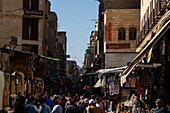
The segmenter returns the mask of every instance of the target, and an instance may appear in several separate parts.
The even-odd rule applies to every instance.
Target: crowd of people
[[[92,94],[90,98],[85,98],[85,96],[83,95],[79,96],[78,94],[74,95],[65,95],[59,96],[61,95],[55,95],[47,94],[36,97],[35,97],[31,94],[29,94],[27,98],[19,93],[17,94],[19,95],[11,95],[10,98],[10,102],[9,107],[5,108],[3,111],[3,113],[104,113],[103,108],[103,104],[101,103],[101,99],[100,97],[96,97],[93,95]]]
[[[106,113],[108,112],[104,109],[102,101],[102,97],[92,95],[89,97],[87,97],[84,95],[79,96],[78,94],[74,95],[56,95],[46,94],[35,97],[31,94],[28,95],[27,98],[19,93],[17,94],[19,95],[12,95],[10,96],[10,100],[9,107],[5,108],[3,111],[3,113]],[[139,95],[132,95],[130,101],[118,104],[118,106],[116,112],[117,113],[146,113],[146,105]],[[157,99],[156,102],[156,109],[152,109],[147,113],[164,113],[164,107],[163,100],[161,99]],[[126,106],[131,106],[132,110],[126,109],[125,105]],[[113,112],[115,111],[111,111],[109,112]]]

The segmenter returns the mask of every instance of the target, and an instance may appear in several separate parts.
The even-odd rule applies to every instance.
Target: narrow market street
[[[59,0],[0,0],[0,113],[170,113],[170,22],[170,0],[79,0],[69,1]]]

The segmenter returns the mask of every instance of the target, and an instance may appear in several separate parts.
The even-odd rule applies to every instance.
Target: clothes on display
[[[135,88],[136,86],[136,79],[137,78],[133,77],[131,79],[131,87]]]
[[[116,81],[114,84],[114,94],[119,94],[119,89],[120,85],[119,87],[119,82]]]
[[[3,108],[3,104],[2,106],[3,102],[3,98],[4,86],[4,74],[1,70],[0,73],[0,110],[4,109]]]
[[[110,95],[114,95],[114,79],[115,78],[112,77],[108,78],[109,88],[109,93]]]

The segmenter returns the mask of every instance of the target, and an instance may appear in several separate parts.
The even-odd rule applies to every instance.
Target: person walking
[[[46,99],[44,98],[42,98],[42,109],[40,113],[50,113],[51,112],[50,108],[46,103]]]
[[[96,106],[96,107],[100,107],[103,111],[103,105],[100,101],[100,99],[101,98],[97,97],[95,98]]]
[[[96,107],[96,104],[94,100],[92,98],[89,102],[89,107],[87,109],[87,113],[104,113],[104,112],[100,107]]]
[[[9,113],[27,113],[25,109],[25,104],[26,98],[23,96],[17,96],[15,100],[14,106],[14,110],[10,111],[7,112]]]
[[[67,101],[65,98],[65,95],[63,95],[61,99],[62,100],[59,100],[58,104],[61,105],[62,109],[63,109],[63,113],[65,112],[65,105]]]
[[[25,106],[25,110],[29,112],[30,113],[40,113],[42,108],[42,106],[39,106],[39,110],[34,104],[35,104],[35,99],[32,95],[31,99],[29,99],[29,101],[30,103]]]
[[[62,109],[61,105],[55,105],[51,113],[62,113]]]
[[[76,104],[78,104],[78,100],[75,98],[73,98],[72,102],[71,100],[71,105],[67,106],[66,111],[65,109],[65,113],[81,113],[81,112],[78,105]]]
[[[154,113],[164,113],[164,107],[163,100],[161,99],[157,99],[156,102],[156,107],[158,108],[156,108]]]
[[[72,98],[73,97],[69,97],[68,100],[65,105],[65,110],[67,107],[67,106],[71,104]]]
[[[46,99],[46,103],[50,108],[50,110],[51,112],[54,106],[54,102],[51,100],[50,96],[52,95],[48,94]]]

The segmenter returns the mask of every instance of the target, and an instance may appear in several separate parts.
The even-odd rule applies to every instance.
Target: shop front
[[[130,78],[134,76],[137,80],[136,85],[136,89],[135,93],[142,95],[144,101],[148,109],[156,107],[155,106],[155,101],[158,97],[164,100],[165,104],[166,105],[170,104],[170,87],[169,89],[170,81],[169,83],[170,77],[169,75],[170,71],[169,72],[170,64],[169,56],[170,50],[170,38],[169,40],[170,32],[170,20],[166,19],[160,19],[160,20],[146,37],[147,38],[149,39],[148,43],[145,42],[146,44],[143,48],[138,46],[137,51],[141,50],[140,51],[140,52],[136,57],[127,67],[120,75],[121,79],[121,86],[123,86],[128,83]]]

